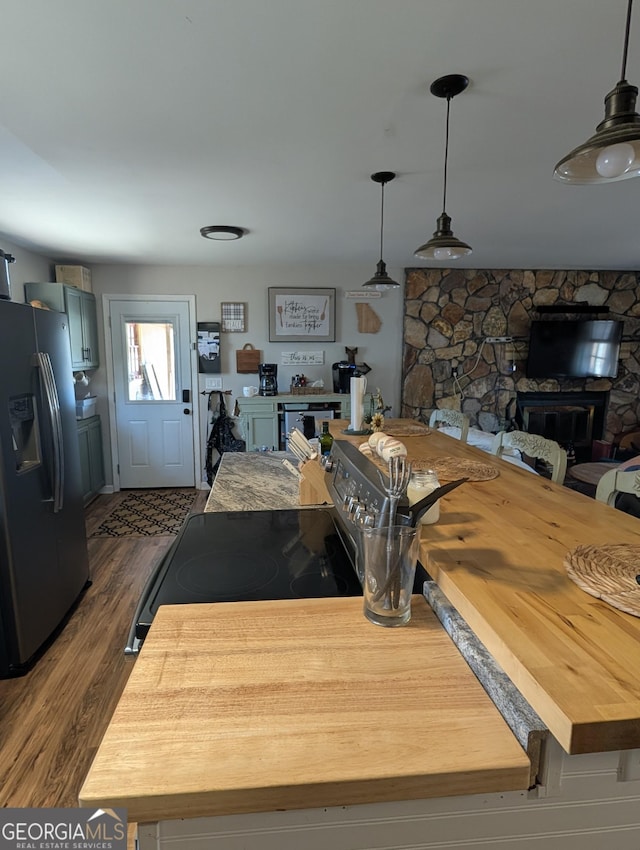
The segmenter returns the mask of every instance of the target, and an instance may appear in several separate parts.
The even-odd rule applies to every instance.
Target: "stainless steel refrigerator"
[[[37,309],[27,305],[0,299],[0,679],[25,672],[65,618],[90,579],[84,518],[67,314]]]

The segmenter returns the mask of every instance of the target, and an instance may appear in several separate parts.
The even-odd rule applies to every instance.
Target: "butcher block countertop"
[[[164,606],[159,610],[79,796],[82,806],[127,807],[129,819],[138,823],[178,818],[331,806],[525,789],[529,780],[530,761],[421,596],[415,596],[411,623],[398,629],[374,626],[363,617],[361,598],[322,599]]]
[[[640,618],[621,612],[583,591],[567,577],[563,564],[565,554],[580,544],[640,543],[640,520],[433,430],[426,436],[402,436],[410,459],[428,460],[447,455],[495,465],[501,474],[493,480],[468,482],[442,498],[439,522],[422,529],[420,561],[453,605],[568,753],[583,753],[640,747]],[[335,437],[357,443],[367,439],[346,437],[340,431],[349,424],[344,420],[330,423]]]

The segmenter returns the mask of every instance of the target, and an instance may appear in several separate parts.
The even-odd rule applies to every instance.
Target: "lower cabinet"
[[[281,448],[281,421],[285,411],[289,409],[305,409],[309,406],[329,404],[342,419],[350,419],[350,394],[323,394],[295,395],[285,394],[269,397],[255,396],[238,398],[239,420],[242,435],[246,442],[246,451],[255,451],[265,446],[272,451]],[[321,417],[321,411],[317,411],[317,416]]]
[[[83,420],[77,420],[77,426],[80,456],[81,476],[84,504],[86,505],[95,498],[105,484],[101,424],[100,416],[94,416]]]
[[[269,399],[259,400],[254,398],[240,403],[240,424],[246,444],[247,451],[255,451],[265,446],[270,450],[277,450],[279,446],[279,435],[277,405]]]

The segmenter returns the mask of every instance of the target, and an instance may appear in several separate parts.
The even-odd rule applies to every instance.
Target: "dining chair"
[[[597,485],[595,497],[597,501],[602,502],[611,506],[615,506],[617,496],[621,493],[630,494],[640,499],[640,470],[627,471],[612,468],[601,477]]]
[[[434,428],[438,427],[438,423],[443,423],[447,426],[460,430],[459,437],[456,430],[451,436],[455,436],[463,442],[467,442],[467,438],[470,424],[470,418],[465,414],[456,410],[443,408],[433,410],[430,416],[429,423],[430,427]]]
[[[552,469],[551,480],[557,483],[563,483],[565,477],[567,464],[567,453],[557,442],[550,440],[539,435],[521,431],[514,431],[508,432],[502,431],[495,435],[492,447],[492,454],[501,457],[506,448],[516,449],[528,457],[543,460],[550,464]]]

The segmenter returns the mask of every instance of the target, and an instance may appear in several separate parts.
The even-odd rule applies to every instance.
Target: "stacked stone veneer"
[[[433,408],[448,407],[458,408],[469,415],[473,424],[491,432],[503,428],[506,409],[518,391],[610,391],[604,438],[610,440],[640,424],[640,274],[608,271],[411,269],[407,271],[404,310],[402,416],[427,421]],[[624,319],[624,328],[620,364],[617,379],[559,380],[533,380],[525,377],[530,323],[535,318],[554,318],[554,314],[538,314],[539,306],[580,303],[610,308],[607,315],[573,317]],[[485,337],[513,336],[514,344],[483,343]],[[515,372],[509,369],[510,357],[515,361]]]

